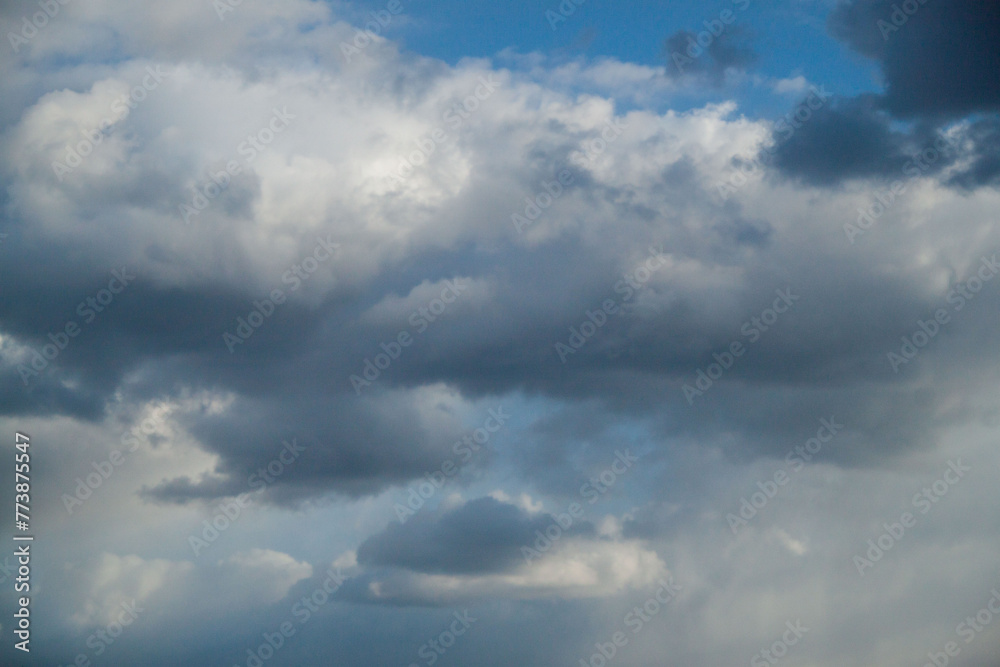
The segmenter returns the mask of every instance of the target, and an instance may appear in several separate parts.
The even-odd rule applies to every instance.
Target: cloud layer
[[[995,580],[995,485],[989,480],[997,425],[995,329],[999,265],[997,9],[980,2],[925,3],[896,26],[892,2],[842,1],[827,18],[828,33],[878,68],[878,92],[834,93],[810,107],[811,84],[796,72],[754,83],[759,48],[749,27],[713,42],[684,75],[608,57],[564,60],[512,52],[445,64],[377,35],[348,61],[340,45],[356,41],[357,8],[302,0],[231,5],[220,17],[209,3],[71,3],[2,58],[0,277],[0,421],[36,440],[37,507],[47,534],[38,561],[39,660],[62,665],[80,653],[99,658],[88,638],[113,624],[132,600],[145,609],[107,654],[121,664],[240,664],[287,621],[291,626],[273,664],[406,664],[464,608],[481,618],[446,656],[456,664],[573,665],[620,627],[630,634],[620,664],[725,664],[748,661],[798,619],[811,628],[788,665],[912,664],[953,637],[955,625],[986,603]],[[867,573],[854,563],[905,509],[915,513],[917,525]],[[785,124],[753,117],[734,99],[743,84],[792,101]],[[913,499],[962,456],[975,470],[923,512]],[[668,580],[684,591],[633,634],[628,620]],[[964,665],[992,665],[996,634],[992,625],[963,647]],[[687,48],[689,32],[669,36],[666,51]],[[4,8],[3,24],[20,26],[22,9]]]

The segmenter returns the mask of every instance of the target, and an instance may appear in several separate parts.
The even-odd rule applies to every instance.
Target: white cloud
[[[65,575],[70,585],[64,600],[67,620],[79,630],[109,625],[121,612],[120,604],[134,601],[152,612],[161,622],[173,625],[187,622],[190,617],[210,617],[259,605],[268,605],[284,599],[294,584],[313,575],[312,566],[283,553],[266,549],[251,549],[244,552],[238,552],[212,565],[201,567],[190,561],[175,561],[159,558],[146,559],[133,554],[121,556],[104,552],[91,561],[67,564]]]
[[[194,572],[193,564],[186,562],[173,562],[163,559],[153,559],[147,560],[135,555],[120,556],[104,552],[91,564],[86,567],[67,565],[67,576],[77,582],[77,595],[75,600],[71,597],[67,600],[70,613],[70,621],[80,628],[107,625],[113,622],[121,610],[120,605],[135,600],[142,602],[165,587],[175,586]]]

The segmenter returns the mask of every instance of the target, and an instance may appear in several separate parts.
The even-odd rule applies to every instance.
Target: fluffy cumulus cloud
[[[34,32],[24,27],[25,7],[5,6],[0,149],[0,424],[32,436],[33,501],[38,513],[32,587],[36,645],[28,660],[6,640],[0,652],[12,664],[179,664],[299,664],[425,664],[428,654],[458,664],[538,665],[586,663],[619,631],[618,665],[767,663],[763,650],[797,665],[916,664],[954,640],[967,666],[995,665],[998,621],[955,628],[988,604],[996,579],[995,439],[998,420],[995,344],[1000,270],[997,7],[983,2],[841,0],[826,19],[827,35],[876,68],[877,91],[825,91],[791,68],[753,90],[783,104],[784,121],[750,115],[735,98],[763,59],[753,30],[741,22],[689,55],[683,72],[613,57],[561,59],[510,50],[491,58],[441,59],[406,50],[386,28],[365,36],[365,21],[416,22],[404,1],[368,9],[313,1],[129,3],[65,3]],[[666,39],[667,60],[699,37],[682,29]],[[13,611],[15,594],[5,586],[0,603]]]

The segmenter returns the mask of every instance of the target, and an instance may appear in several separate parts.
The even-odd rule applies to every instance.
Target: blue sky
[[[854,55],[826,31],[826,20],[831,6],[820,1],[798,3],[791,7],[767,8],[756,2],[745,3],[655,2],[634,2],[625,7],[592,1],[581,4],[563,21],[551,18],[547,11],[559,15],[559,2],[471,3],[451,1],[431,3],[403,2],[405,20],[389,27],[387,34],[415,52],[455,64],[463,58],[493,58],[506,51],[521,54],[540,53],[556,62],[564,60],[609,58],[654,67],[665,66],[664,37],[681,30],[699,33],[724,10],[732,10],[737,19],[728,29],[737,27],[750,32],[759,58],[752,72],[774,80],[803,76],[811,82],[822,83],[837,94],[850,95],[878,90],[877,70],[870,61]],[[783,114],[788,101],[745,83],[739,91],[742,112],[752,116],[772,117]],[[704,90],[673,108],[691,107],[708,99],[722,100],[731,95],[733,90]],[[368,12],[384,9],[385,3],[361,2]]]

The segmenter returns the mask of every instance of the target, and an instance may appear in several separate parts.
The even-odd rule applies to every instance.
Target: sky
[[[41,0],[0,7],[0,423],[10,517],[0,528],[0,665],[536,667],[1000,665],[1000,540],[997,310],[1000,304],[1000,5],[984,0],[823,0],[605,3],[592,0],[485,2],[194,0],[164,2]]]

